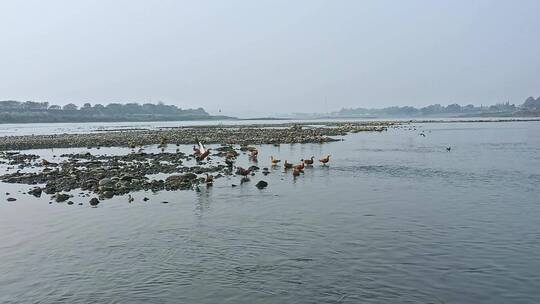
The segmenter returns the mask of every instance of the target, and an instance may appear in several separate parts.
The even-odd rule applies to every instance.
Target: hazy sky
[[[186,107],[203,107],[214,114],[221,108],[224,114],[249,116],[298,111],[308,112],[337,110],[342,107],[373,107],[459,103],[485,104],[506,101],[521,103],[529,95],[540,96],[540,1],[472,1],[398,1],[318,1],[314,0],[298,1],[222,1],[126,1],[96,0],[36,1],[0,0],[0,99],[48,101],[53,103],[164,102]]]

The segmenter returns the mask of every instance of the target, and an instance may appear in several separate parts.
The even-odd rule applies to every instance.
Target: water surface
[[[124,196],[106,200],[97,208],[89,208],[87,198],[74,197],[75,203],[84,202],[83,206],[53,203],[18,193],[30,186],[0,183],[0,303],[488,303],[540,303],[540,261],[537,256],[540,251],[540,123],[536,122],[496,123],[423,124],[417,130],[391,129],[387,132],[350,134],[340,143],[260,146],[259,167],[268,166],[270,154],[289,160],[332,154],[332,161],[328,167],[315,166],[296,179],[279,169],[264,177],[259,173],[249,183],[236,187],[239,178],[221,178],[213,187],[200,192],[188,191],[133,194],[136,201],[130,205]],[[50,156],[77,149],[51,149],[37,152]],[[268,189],[258,190],[253,186],[260,178],[269,182]],[[128,153],[128,149],[104,148],[99,153]],[[6,202],[5,191],[18,198],[17,202]],[[241,156],[241,162],[248,165],[247,156]],[[418,136],[422,129],[427,137]],[[151,201],[141,202],[146,195]]]

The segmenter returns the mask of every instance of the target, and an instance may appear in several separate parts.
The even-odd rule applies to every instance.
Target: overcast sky
[[[473,1],[398,1],[316,1],[260,1],[194,1],[121,1],[101,0],[31,1],[1,0],[0,8],[0,99],[47,101],[54,103],[164,102],[184,107],[203,107],[214,114],[221,108],[223,114],[253,116],[290,112],[324,112],[346,107],[381,107],[393,105],[423,106],[434,103],[487,104],[506,101],[521,103],[529,95],[540,96],[540,1]]]

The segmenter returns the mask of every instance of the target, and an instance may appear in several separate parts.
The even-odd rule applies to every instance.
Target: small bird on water
[[[305,159],[303,160],[304,164],[308,165],[312,165],[314,162],[314,156],[313,156],[309,159]]]
[[[207,185],[208,186],[212,186],[213,184],[214,177],[212,175],[206,174],[206,178],[205,181]]]
[[[320,159],[319,161],[324,165],[325,165],[329,162],[330,158],[331,155],[327,155],[326,157]]]
[[[301,172],[302,173],[303,173],[303,169],[298,168],[300,167],[295,167],[293,170],[292,175],[295,177],[299,176]]]
[[[285,170],[292,168],[293,166],[293,164],[292,163],[288,163],[287,160],[285,160],[284,165],[284,169],[287,169]]]
[[[451,151],[451,147],[446,147],[446,149],[449,153]]]
[[[202,161],[209,156],[210,152],[210,150],[209,148],[207,149],[202,142],[197,139],[196,139],[198,146],[198,150],[200,154],[197,157],[196,155],[196,159],[198,162]]]
[[[274,156],[271,156],[271,162],[273,166],[277,166],[281,160],[274,158]]]

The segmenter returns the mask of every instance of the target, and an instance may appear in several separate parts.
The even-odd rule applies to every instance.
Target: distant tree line
[[[488,106],[475,106],[471,104],[464,106],[455,103],[445,106],[439,104],[435,104],[420,108],[408,106],[399,107],[397,106],[378,109],[358,108],[344,108],[337,112],[332,113],[333,116],[338,116],[342,117],[349,116],[401,116],[405,117],[424,116],[475,116],[473,115],[486,116],[490,115],[495,116],[540,116],[540,97],[536,98],[528,97],[522,105],[517,106],[508,102],[504,103],[500,103]]]
[[[183,120],[208,119],[212,117],[202,108],[192,109],[183,109],[173,105],[167,105],[160,102],[156,104],[150,103],[138,104],[140,103],[110,103],[106,105],[85,103],[81,108],[72,103],[67,104],[63,106],[55,105],[51,105],[47,102],[43,102],[27,101],[23,102],[11,100],[0,101],[0,123],[37,122],[81,122],[104,121],[141,121],[164,120]]]

